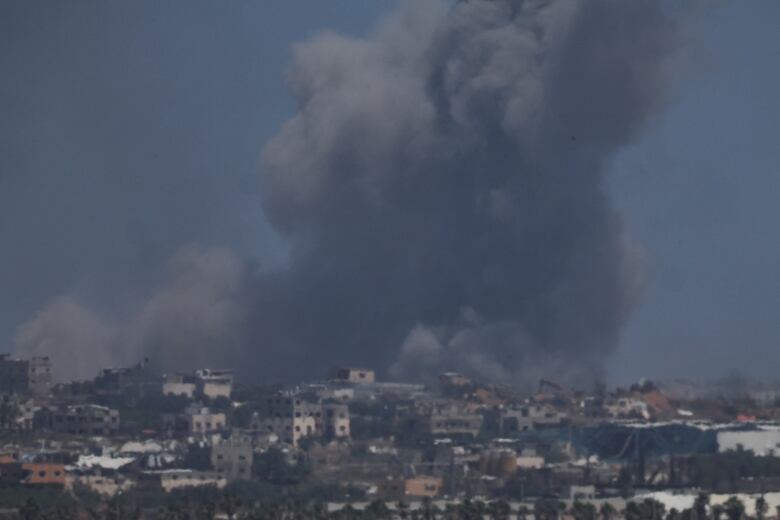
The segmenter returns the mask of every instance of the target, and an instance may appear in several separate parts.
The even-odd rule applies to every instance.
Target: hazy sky
[[[283,247],[263,220],[256,172],[261,148],[294,109],[284,78],[291,45],[323,29],[364,35],[395,1],[131,2],[42,2],[22,0],[0,3],[0,351],[11,350],[16,328],[56,295],[70,293],[106,312],[119,314],[137,304],[161,280],[168,257],[183,244],[227,245],[265,265],[283,261]],[[644,248],[648,269],[647,288],[610,368],[616,381],[643,376],[719,375],[732,369],[763,377],[775,377],[773,366],[780,361],[780,241],[778,237],[780,178],[780,4],[772,0],[730,3],[681,19],[686,49],[674,65],[673,101],[638,143],[616,156],[610,178],[616,204],[624,211],[631,232]]]

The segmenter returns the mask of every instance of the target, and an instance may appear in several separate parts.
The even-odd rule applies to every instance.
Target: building
[[[66,480],[66,489],[71,489],[78,486],[83,486],[98,494],[105,496],[112,497],[118,493],[127,491],[133,488],[135,484],[134,481],[118,473],[108,474],[68,474]]]
[[[205,486],[213,486],[219,489],[224,488],[227,484],[227,479],[223,476],[215,472],[203,471],[198,471],[187,469],[177,469],[173,470],[169,470],[147,471],[142,474],[142,479],[146,482],[153,482],[159,484],[163,491],[168,492],[178,489]]]
[[[84,404],[82,405],[73,405],[49,411],[46,415],[44,426],[49,428],[58,433],[73,435],[106,436],[118,433],[120,424],[118,410],[93,404]]]
[[[51,389],[51,366],[49,357],[33,357],[29,362],[29,385],[30,393],[37,399],[44,399],[48,397]]]
[[[277,395],[267,399],[261,411],[252,421],[252,428],[263,432],[276,434],[282,442],[296,446],[302,437],[317,435],[321,431],[322,417],[322,407],[319,401],[311,401],[307,396],[297,395]]]
[[[322,404],[323,416],[322,425],[323,423],[322,435],[327,439],[346,438],[350,438],[350,420],[349,409],[346,404],[338,402],[326,402]]]
[[[614,418],[635,418],[650,419],[650,414],[647,404],[644,400],[633,397],[627,396],[625,397],[611,397],[606,400],[604,404],[604,410],[607,415]]]
[[[94,391],[96,395],[120,398],[128,402],[133,402],[144,396],[159,394],[160,388],[160,380],[148,369],[148,358],[132,367],[112,368],[103,369],[94,381]]]
[[[26,463],[22,464],[22,469],[28,472],[28,476],[23,480],[26,485],[48,485],[65,487],[66,483],[66,476],[64,464],[54,463],[39,463]]]
[[[205,407],[190,408],[186,413],[187,428],[190,434],[204,434],[224,430],[227,424],[225,414],[220,412],[214,412]]]
[[[340,381],[352,383],[375,383],[375,372],[369,369],[353,368],[338,368],[335,373],[335,379]]]
[[[718,452],[734,451],[751,451],[757,456],[776,456],[780,455],[780,431],[776,430],[749,430],[745,431],[718,431],[717,436]]]
[[[472,382],[469,378],[462,374],[453,372],[447,372],[440,375],[438,379],[439,388],[443,395],[459,396],[468,391],[472,386]]]
[[[231,399],[234,377],[232,371],[221,369],[201,369],[195,371],[195,377],[197,381],[197,390],[200,395],[213,399],[220,397]]]
[[[193,398],[197,389],[197,382],[196,377],[178,374],[164,376],[162,387],[162,394],[166,396],[180,396],[189,398]]]
[[[211,463],[214,470],[225,477],[229,481],[247,479],[251,479],[251,473],[253,457],[253,449],[250,443],[243,440],[235,439],[231,438],[220,442],[213,445],[211,451]]]
[[[566,422],[568,417],[565,413],[557,410],[552,406],[548,404],[531,403],[527,405],[501,410],[499,421],[499,431],[501,435],[506,435],[520,432],[537,430],[546,427],[551,427],[560,426]]]
[[[42,399],[48,396],[51,384],[51,372],[50,361],[48,357],[34,357],[29,360],[16,359],[7,354],[0,354],[0,394],[26,394]]]
[[[443,478],[432,476],[419,475],[414,477],[406,479],[404,482],[404,495],[411,497],[424,497],[433,498],[441,493],[443,486]]]
[[[29,362],[13,358],[8,354],[2,354],[0,357],[0,394],[14,394],[27,392],[29,388]]]

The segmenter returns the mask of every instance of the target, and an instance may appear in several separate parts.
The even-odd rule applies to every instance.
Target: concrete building
[[[375,372],[369,369],[355,368],[338,368],[335,373],[335,379],[341,381],[352,383],[375,383]]]
[[[197,382],[196,377],[179,374],[173,374],[164,376],[162,387],[162,394],[166,396],[182,396],[190,399],[194,397],[197,389]]]
[[[743,451],[751,451],[758,456],[776,456],[780,455],[780,430],[770,429],[766,430],[730,431],[721,431],[717,432],[717,436],[718,452],[745,450]]]
[[[316,435],[320,431],[318,425],[322,425],[322,408],[320,403],[310,401],[307,397],[299,395],[295,396],[285,396],[279,395],[267,399],[262,410],[253,420],[252,428],[263,432],[276,434],[282,442],[297,446],[300,439],[306,436]]]
[[[51,372],[50,361],[48,357],[34,357],[29,360],[16,359],[7,354],[0,354],[0,394],[20,394],[31,395],[42,400],[48,396],[51,384]]]
[[[48,426],[55,432],[73,435],[106,436],[118,433],[120,423],[118,411],[107,407],[91,404],[73,405],[58,409],[49,412]]]
[[[411,497],[424,497],[433,498],[441,493],[443,486],[443,479],[440,477],[419,475],[414,477],[406,479],[404,482],[404,495]]]
[[[346,404],[338,402],[326,402],[322,404],[323,416],[322,425],[323,423],[322,435],[327,439],[346,438],[350,438],[350,420],[349,409]]]
[[[8,354],[2,354],[0,357],[0,394],[14,394],[27,392],[29,388],[29,362],[13,358]]]
[[[230,481],[246,479],[251,479],[251,472],[253,456],[253,449],[250,443],[243,440],[231,438],[212,445],[211,456],[211,460],[212,468]]]
[[[190,469],[178,469],[174,470],[169,470],[147,471],[142,474],[142,479],[147,482],[157,482],[164,492],[170,492],[177,489],[205,486],[213,486],[219,489],[224,488],[227,484],[227,479],[223,476],[215,472],[188,470]]]
[[[221,369],[201,369],[195,371],[195,377],[197,381],[197,390],[200,395],[213,399],[220,397],[231,398],[234,379],[232,371]]]
[[[189,433],[199,435],[224,430],[227,424],[225,414],[220,412],[214,412],[205,407],[190,408],[185,414]]]
[[[568,418],[566,414],[557,410],[552,405],[533,403],[527,405],[501,410],[499,421],[499,431],[500,435],[506,435],[526,431],[532,431],[547,427],[561,426]]]
[[[23,482],[27,485],[51,485],[64,487],[66,484],[66,476],[64,464],[54,463],[24,463],[21,468],[29,473]]]
[[[35,399],[44,399],[48,397],[51,389],[51,365],[49,357],[32,357],[29,362],[29,384],[30,392]]]
[[[646,402],[640,399],[633,397],[627,396],[625,397],[610,397],[604,403],[604,410],[607,415],[614,418],[638,418],[649,419],[650,415],[648,407]]]

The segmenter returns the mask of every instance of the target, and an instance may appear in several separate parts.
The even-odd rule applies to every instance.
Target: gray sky
[[[283,261],[282,245],[263,222],[256,171],[261,148],[291,114],[294,106],[284,81],[291,45],[325,28],[356,35],[365,34],[396,2],[329,1],[197,2],[2,2],[0,11],[0,350],[10,350],[17,327],[58,294],[71,294],[108,314],[119,315],[143,301],[164,276],[167,259],[183,244],[227,245],[265,265]],[[687,46],[676,67],[673,101],[638,143],[616,156],[610,178],[616,203],[625,212],[632,235],[643,245],[648,265],[647,288],[609,370],[616,380],[667,375],[715,376],[735,368],[747,374],[774,378],[772,367],[779,360],[780,244],[773,229],[780,215],[775,199],[780,187],[780,73],[779,3],[770,0],[733,3],[681,20]]]

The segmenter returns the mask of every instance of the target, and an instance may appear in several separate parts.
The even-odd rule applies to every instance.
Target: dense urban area
[[[642,381],[628,388],[609,389],[598,382],[585,391],[542,379],[533,393],[479,382],[457,373],[441,373],[436,385],[381,381],[370,368],[338,368],[318,381],[289,385],[240,384],[229,370],[205,368],[188,373],[156,374],[145,361],[128,368],[106,368],[92,380],[53,384],[49,358],[17,359],[4,354],[0,358],[0,518],[212,519],[217,518],[296,519],[563,519],[734,520],[780,516],[780,387],[733,377],[707,383]]]

